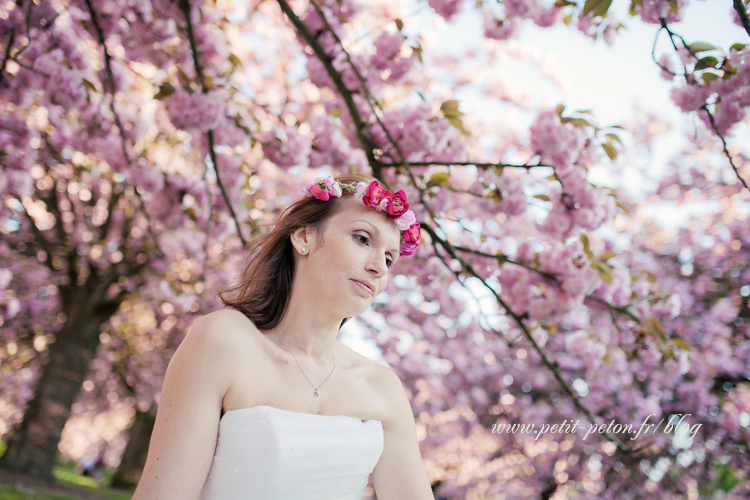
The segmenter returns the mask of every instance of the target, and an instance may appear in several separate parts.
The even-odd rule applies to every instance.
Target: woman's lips
[[[369,294],[373,294],[373,290],[364,283],[360,281],[356,280],[351,280],[353,281],[360,287],[369,293]]]

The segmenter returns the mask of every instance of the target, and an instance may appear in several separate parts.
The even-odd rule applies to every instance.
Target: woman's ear
[[[314,231],[306,226],[295,230],[290,237],[293,245],[298,253],[302,255],[308,255],[312,250],[314,235]]]

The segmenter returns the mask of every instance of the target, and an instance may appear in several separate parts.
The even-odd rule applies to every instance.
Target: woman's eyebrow
[[[372,227],[373,230],[376,235],[380,236],[380,232],[378,228],[371,223],[367,221],[363,220],[354,220],[353,223],[356,222],[363,222],[368,225]],[[393,255],[398,255],[399,253],[399,249],[389,249],[389,252]]]

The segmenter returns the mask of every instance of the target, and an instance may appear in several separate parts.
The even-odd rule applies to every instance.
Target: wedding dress
[[[382,454],[384,443],[382,422],[374,419],[363,421],[356,417],[339,415],[333,416],[295,412],[266,406],[227,410],[220,420],[218,439],[210,471],[198,500],[362,500],[370,475]]]

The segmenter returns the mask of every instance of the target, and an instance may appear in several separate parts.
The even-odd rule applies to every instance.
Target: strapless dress
[[[369,478],[383,451],[384,441],[382,422],[374,419],[363,421],[356,417],[340,415],[328,416],[289,411],[267,406],[228,410],[220,419],[217,443],[212,464],[198,500],[362,500]]]

